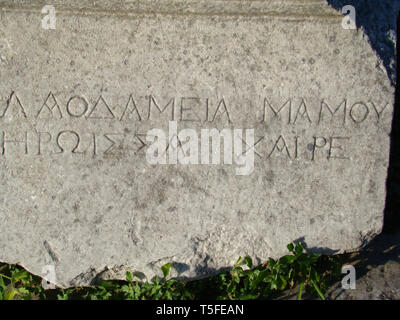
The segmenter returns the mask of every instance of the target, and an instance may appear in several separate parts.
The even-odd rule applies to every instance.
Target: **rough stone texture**
[[[126,270],[142,271],[149,278],[160,273],[160,266],[173,261],[173,276],[192,278],[208,275],[233,264],[239,256],[250,255],[259,262],[286,254],[286,243],[302,239],[310,250],[329,253],[352,251],[363,246],[382,229],[394,93],[388,67],[363,30],[342,29],[342,15],[323,1],[107,1],[53,1],[57,11],[56,30],[41,30],[41,1],[0,1],[0,80],[0,261],[21,264],[34,274],[41,274],[44,265],[55,265],[58,286],[89,285],[96,277],[123,278]],[[172,116],[180,128],[254,128],[256,137],[255,171],[247,176],[236,176],[236,165],[149,165],[146,160],[145,133],[152,128],[167,128]],[[282,110],[275,118],[273,110]]]
[[[344,290],[340,282],[334,285],[327,293],[327,299],[344,300],[400,300],[400,233],[399,229],[396,233],[390,234],[383,233],[376,238],[366,247],[360,252],[351,254],[346,260],[346,264],[350,264],[355,267],[356,275],[356,288]]]
[[[396,83],[396,31],[397,20],[400,8],[400,0],[383,0],[379,1],[359,0],[328,0],[329,5],[339,10],[347,5],[352,5],[356,11],[356,21],[357,27],[362,28],[363,32],[367,35],[368,40],[381,59],[382,63],[393,83]]]

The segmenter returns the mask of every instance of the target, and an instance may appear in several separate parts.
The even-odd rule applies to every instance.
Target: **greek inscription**
[[[268,111],[272,111],[272,118],[275,118],[282,119],[280,115],[283,109],[287,108],[288,112],[287,113],[287,124],[290,124],[291,120],[291,99],[287,100],[278,110],[275,109],[268,100],[266,97],[264,100],[264,105],[263,109],[264,113],[263,118],[263,122],[267,122],[271,120],[272,119],[267,119],[267,115],[271,113]],[[267,109],[266,107],[268,104],[269,110],[265,110]]]
[[[152,106],[153,104],[158,111],[160,115],[161,114],[170,106],[171,110],[171,118],[169,118],[173,121],[174,120],[175,104],[175,98],[171,98],[164,107],[165,108],[160,108],[159,104],[158,104],[155,99],[151,94],[149,97],[148,120],[152,119],[151,118],[151,114]]]
[[[120,120],[123,120],[127,118],[129,119],[134,115],[132,114],[136,114],[136,118],[138,121],[142,121],[142,118],[137,107],[134,99],[133,98],[132,94],[131,94],[128,99],[128,101],[124,110],[120,118]]]
[[[19,138],[10,138],[3,130],[1,137],[1,154],[4,155],[6,154],[6,149],[12,145],[17,146],[22,146],[25,154],[28,154],[28,133],[26,132],[23,133],[23,137],[22,140]]]
[[[115,117],[111,109],[105,100],[102,96],[100,96],[92,109],[87,116],[87,119],[114,119]]]
[[[104,152],[104,154],[115,154],[116,150],[118,146],[119,146],[120,151],[122,148],[122,142],[121,142],[118,144],[118,141],[114,140],[114,137],[123,137],[123,134],[113,133],[106,133],[108,134],[104,134],[104,136],[111,144]]]
[[[112,108],[103,96],[100,94],[92,107],[83,96],[77,95],[65,98],[66,105],[59,102],[64,99],[60,99],[51,91],[45,96],[43,104],[36,110],[26,109],[20,98],[15,91],[12,91],[3,107],[0,106],[0,122],[6,118],[8,122],[15,120],[20,117],[28,119],[31,115],[38,119],[45,119],[53,121],[61,120],[65,118],[81,118],[93,122],[93,120],[107,120],[143,122],[150,120],[156,120],[163,116],[163,120],[176,120],[182,122],[216,122],[233,123],[233,114],[230,109],[231,102],[237,100],[222,98],[212,99],[192,96],[157,98],[153,95],[135,97],[132,93],[127,96],[127,103],[122,107],[116,106]],[[313,128],[323,124],[358,127],[363,123],[378,122],[392,111],[392,106],[387,103],[376,103],[376,101],[350,101],[346,99],[332,101],[328,99],[314,100],[299,97],[295,98],[283,99],[280,102],[263,96],[262,102],[250,102],[250,109],[246,111],[246,119],[253,114],[256,119],[260,113],[256,109],[261,103],[262,113],[262,122],[270,124],[277,122],[293,126],[306,125]],[[147,103],[148,115],[143,118],[140,106],[144,107]],[[175,107],[179,108],[177,117]],[[180,101],[177,107],[175,101]],[[210,105],[213,106],[210,113]]]
[[[226,139],[223,128],[218,128],[218,135],[208,126],[213,123],[229,125],[233,123],[232,117],[238,115],[240,121],[253,117],[257,119],[262,116],[263,126],[257,128],[257,138],[250,143],[242,139],[238,140],[241,145],[241,154],[245,155],[252,150],[259,160],[270,161],[277,159],[293,161],[344,161],[352,159],[352,143],[357,143],[349,136],[334,134],[330,128],[345,127],[358,131],[368,125],[374,126],[392,112],[392,106],[384,102],[342,99],[316,99],[297,97],[275,99],[261,96],[257,103],[248,99],[242,108],[249,106],[243,113],[231,111],[233,102],[236,107],[242,105],[232,98],[220,97],[214,98],[191,96],[161,96],[149,95],[143,96],[127,95],[122,105],[112,104],[100,93],[92,105],[81,95],[62,96],[51,91],[44,96],[42,105],[30,105],[22,100],[14,89],[0,106],[0,157],[11,157],[17,154],[44,157],[50,157],[55,154],[117,157],[123,154],[142,157],[151,145],[147,140],[149,128],[146,120],[173,120],[178,117],[178,122],[205,124],[205,128],[201,129],[208,133],[213,145],[219,139]],[[191,163],[192,150],[188,149],[182,137],[173,136],[168,139],[163,152],[172,152]],[[204,160],[204,164],[221,162],[218,155],[213,154]],[[22,121],[23,125],[19,131],[12,127],[13,121]],[[88,121],[86,129],[76,129],[75,124],[81,128],[81,121]],[[187,136],[194,135],[191,129],[183,129]],[[201,147],[210,151],[210,141]],[[80,119],[72,122],[71,128],[67,119]],[[107,121],[107,129],[104,129],[103,121]],[[127,123],[137,125],[133,129]],[[275,123],[279,124],[275,127],[270,127]]]
[[[48,132],[37,132],[38,146],[38,151],[37,155],[41,155],[42,153],[42,144],[46,144],[51,142],[52,138],[52,135]]]
[[[214,114],[213,118],[211,122],[213,122],[217,119],[215,118],[221,118],[225,114],[229,123],[232,123],[230,115],[226,104],[224,99],[222,99],[218,104],[217,108]]]
[[[56,153],[63,153],[65,145],[69,144],[68,149],[69,150],[71,150],[71,153],[82,153],[77,151],[78,148],[80,143],[80,137],[78,133],[74,131],[68,130],[64,131],[61,131],[57,136],[56,141],[57,145],[60,150],[60,151]],[[74,138],[72,139],[75,140],[72,144],[68,143],[68,139],[62,139],[62,137],[67,135]]]
[[[201,98],[191,97],[182,97],[181,100],[180,117],[180,121],[201,121],[201,120],[197,114],[195,113],[193,109],[197,107],[200,107],[201,102]]]
[[[11,109],[15,109],[14,112],[14,113],[20,115],[21,113],[23,117],[27,119],[27,115],[23,106],[20,100],[13,90],[7,100],[6,105],[6,106],[3,112],[0,116],[0,119],[4,118],[7,112]]]
[[[295,118],[293,122],[294,125],[300,115],[301,119],[307,119],[309,123],[313,123],[312,122],[310,118],[309,114],[307,110],[307,107],[305,102],[303,98],[302,101],[297,111]]]
[[[74,96],[69,99],[67,105],[67,111],[68,115],[75,118],[79,118],[83,116],[87,112],[88,108],[88,103],[85,99],[85,98],[78,96]]]
[[[369,114],[369,109],[367,105],[361,102],[356,102],[358,103],[353,104],[351,108],[350,107],[350,111],[349,115],[350,117],[354,122],[355,123],[361,123],[364,121],[365,121]]]
[[[348,160],[350,158],[346,156],[345,156],[343,144],[339,142],[343,142],[350,139],[349,137],[330,137],[329,140],[329,144],[328,159],[344,159]],[[341,152],[339,153],[336,151],[340,150]]]
[[[327,102],[323,100],[321,103],[321,105],[318,120],[318,125],[324,118],[324,114],[328,113],[326,119],[329,115],[330,119],[331,124],[335,118],[335,116],[337,113],[339,118],[341,116],[342,120],[341,121],[344,127],[346,120],[346,108],[347,102],[345,98],[342,103],[334,110],[331,107]],[[342,114],[338,111],[343,110]],[[323,111],[327,110],[327,112]]]
[[[61,109],[53,93],[51,92],[50,92],[36,116],[38,118],[44,119],[48,119],[55,118],[59,119],[63,118]],[[53,112],[56,107],[57,112],[56,116]]]
[[[268,158],[270,158],[272,154],[273,154],[275,150],[282,153],[284,151],[286,151],[286,156],[287,154],[288,159],[292,159],[290,155],[289,148],[284,137],[281,135],[280,135],[274,144],[274,145],[271,151],[267,157]]]

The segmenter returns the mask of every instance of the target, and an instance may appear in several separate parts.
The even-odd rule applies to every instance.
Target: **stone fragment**
[[[172,262],[172,277],[195,278],[212,274],[233,264],[239,256],[251,255],[258,263],[287,254],[286,244],[301,239],[311,251],[330,253],[357,250],[382,230],[394,95],[393,80],[363,28],[347,29],[343,27],[343,15],[324,1],[185,1],[181,0],[159,1],[59,1],[52,1],[56,22],[49,7],[42,12],[43,1],[0,1],[0,261],[21,264],[38,276],[55,266],[57,286],[88,285],[98,278],[124,278],[127,270],[143,272],[148,278],[161,274],[160,266]],[[200,144],[203,129],[243,134],[234,147],[234,153],[241,148],[243,156],[254,155],[254,169],[238,175],[241,165],[237,157],[230,163],[223,163],[226,139],[217,154],[220,164],[206,164],[200,159],[209,149]],[[175,139],[183,129],[193,129],[198,140],[197,164],[182,164],[180,158],[173,159],[173,151],[185,152],[184,142]],[[152,145],[147,133],[154,128],[166,132],[165,164],[150,164],[147,154]],[[244,133],[254,128],[254,141]]]

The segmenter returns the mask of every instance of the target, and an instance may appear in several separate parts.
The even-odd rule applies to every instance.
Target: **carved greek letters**
[[[120,97],[122,102],[117,103],[107,95],[63,95],[54,90],[44,94],[40,104],[34,106],[27,97],[11,90],[0,106],[0,156],[4,157],[30,155],[40,157],[56,156],[93,157],[114,157],[123,155],[142,158],[150,145],[146,139],[147,130],[152,123],[168,122],[175,119],[184,126],[217,126],[220,130],[253,116],[255,125],[261,123],[261,127],[257,127],[254,143],[250,145],[243,140],[243,154],[251,150],[255,153],[257,161],[306,161],[312,163],[320,161],[351,161],[352,144],[357,143],[351,134],[342,134],[341,128],[355,130],[374,125],[391,116],[394,107],[383,101],[315,98],[311,99],[299,97],[262,97],[246,100],[248,104],[238,103],[236,99],[225,97],[155,95],[157,94],[137,95],[130,93]],[[12,124],[17,121],[25,121],[26,129],[14,130]],[[269,130],[270,126],[275,126],[273,130]]]

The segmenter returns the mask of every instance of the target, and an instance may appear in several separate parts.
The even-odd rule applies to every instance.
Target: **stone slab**
[[[53,1],[57,19],[55,30],[41,29],[43,1],[0,1],[0,261],[21,264],[35,274],[42,274],[44,266],[55,265],[58,286],[88,285],[96,278],[124,278],[126,270],[143,272],[148,278],[160,274],[160,265],[173,262],[172,277],[193,278],[209,275],[233,264],[239,256],[249,255],[259,262],[285,254],[288,242],[302,239],[310,250],[331,253],[357,250],[382,230],[394,95],[394,89],[382,62],[363,31],[342,29],[342,14],[323,1],[109,1]],[[255,129],[255,146],[243,144],[248,152],[255,151],[254,171],[247,175],[236,175],[236,165],[150,165],[146,158],[146,133],[153,128],[168,130],[173,119],[179,128]]]

